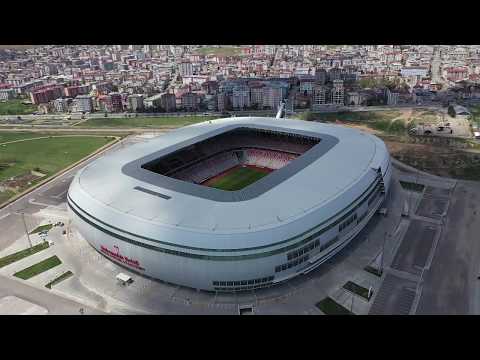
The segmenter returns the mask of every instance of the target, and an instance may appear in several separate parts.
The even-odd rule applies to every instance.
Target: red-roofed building
[[[473,74],[469,75],[469,80],[476,82],[479,82],[480,80],[480,75],[476,74]]]
[[[244,55],[248,55],[252,54],[253,51],[251,47],[244,47],[243,49],[242,47],[242,52]]]
[[[114,92],[109,94],[110,98],[111,98],[112,112],[121,112],[123,109],[122,95]]]
[[[63,90],[63,86],[49,86],[44,88],[38,89],[30,93],[32,103],[36,105],[43,103],[48,103],[48,102],[56,99],[62,97],[64,93]]]
[[[450,67],[445,69],[444,74],[444,75],[447,80],[454,81],[458,81],[463,80],[468,78],[468,68],[466,67]]]

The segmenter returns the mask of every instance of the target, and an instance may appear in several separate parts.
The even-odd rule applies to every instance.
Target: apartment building
[[[345,99],[345,95],[344,91],[343,80],[334,80],[333,83],[332,93],[331,97],[333,105],[344,105]]]
[[[80,112],[91,112],[93,109],[93,105],[91,96],[87,95],[78,95],[75,99],[75,103],[74,107],[75,111]]]

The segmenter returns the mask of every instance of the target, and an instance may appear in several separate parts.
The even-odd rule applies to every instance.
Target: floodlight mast
[[[282,101],[279,106],[278,111],[276,115],[276,119],[284,118],[285,116],[285,101]]]

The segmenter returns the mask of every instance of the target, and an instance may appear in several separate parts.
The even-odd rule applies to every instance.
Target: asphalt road
[[[80,309],[83,309],[83,314],[96,315],[104,314],[97,310],[53,293],[24,283],[20,280],[12,279],[0,275],[0,299],[6,296],[14,296],[23,299],[47,309],[49,315],[80,315]]]
[[[351,111],[355,112],[360,111],[382,111],[386,110],[423,108],[432,110],[441,108],[441,104],[437,103],[432,103],[430,104],[417,105],[413,104],[399,104],[395,106],[375,106],[339,107],[334,109],[334,111]],[[218,112],[199,112],[195,113],[183,112],[175,112],[173,113],[138,113],[138,117],[171,117],[194,116],[202,117],[209,116],[222,116],[222,113]],[[277,108],[273,110],[257,110],[235,111],[229,111],[229,113],[238,116],[273,115],[277,112]],[[28,120],[41,119],[64,119],[68,114],[46,114],[44,115],[20,115],[22,119]],[[86,118],[104,118],[104,113],[99,112],[86,115]],[[17,115],[0,115],[0,119],[16,119]],[[124,113],[109,114],[109,118],[124,117]],[[81,114],[71,114],[71,119],[81,120]],[[310,109],[295,109],[296,113],[307,111]],[[135,114],[130,114],[128,115],[132,116]]]

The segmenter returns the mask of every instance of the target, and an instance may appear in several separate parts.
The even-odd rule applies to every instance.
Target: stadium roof
[[[252,117],[239,117],[208,121],[178,129],[143,143],[133,145],[101,157],[84,168],[78,173],[69,191],[69,198],[89,214],[93,214],[103,222],[113,224],[122,229],[134,229],[145,236],[157,237],[160,232],[163,238],[175,239],[175,243],[196,247],[205,248],[205,244],[213,241],[212,234],[216,234],[215,243],[216,248],[248,247],[252,245],[246,233],[256,233],[256,245],[268,244],[275,240],[296,235],[309,226],[313,227],[343,210],[363,194],[376,178],[376,170],[381,166],[383,173],[388,163],[388,153],[384,143],[375,136],[338,125],[295,120]],[[301,169],[268,190],[248,200],[233,202],[208,199],[167,187],[161,182],[156,183],[150,179],[140,179],[122,172],[124,166],[154,153],[177,147],[182,143],[232,126],[273,128],[302,133],[315,133],[317,137],[339,139],[334,145]],[[282,168],[264,178],[281,174]],[[301,163],[300,156],[290,164]]]
[[[309,165],[325,154],[339,142],[338,138],[327,134],[321,134],[314,132],[302,130],[291,130],[290,133],[312,137],[321,138],[320,142],[310,150],[284,167],[276,171],[248,186],[240,190],[234,191],[225,191],[188,182],[161,175],[145,169],[141,166],[151,161],[203,140],[228,131],[239,128],[238,124],[231,124],[194,136],[190,137],[186,140],[161,149],[145,156],[128,163],[121,169],[123,173],[134,178],[158,187],[211,200],[226,202],[232,202],[250,200],[277,186]],[[281,127],[273,126],[274,124],[268,126],[256,124],[253,129],[261,129],[281,132],[286,130]],[[243,127],[248,127],[246,123]]]

